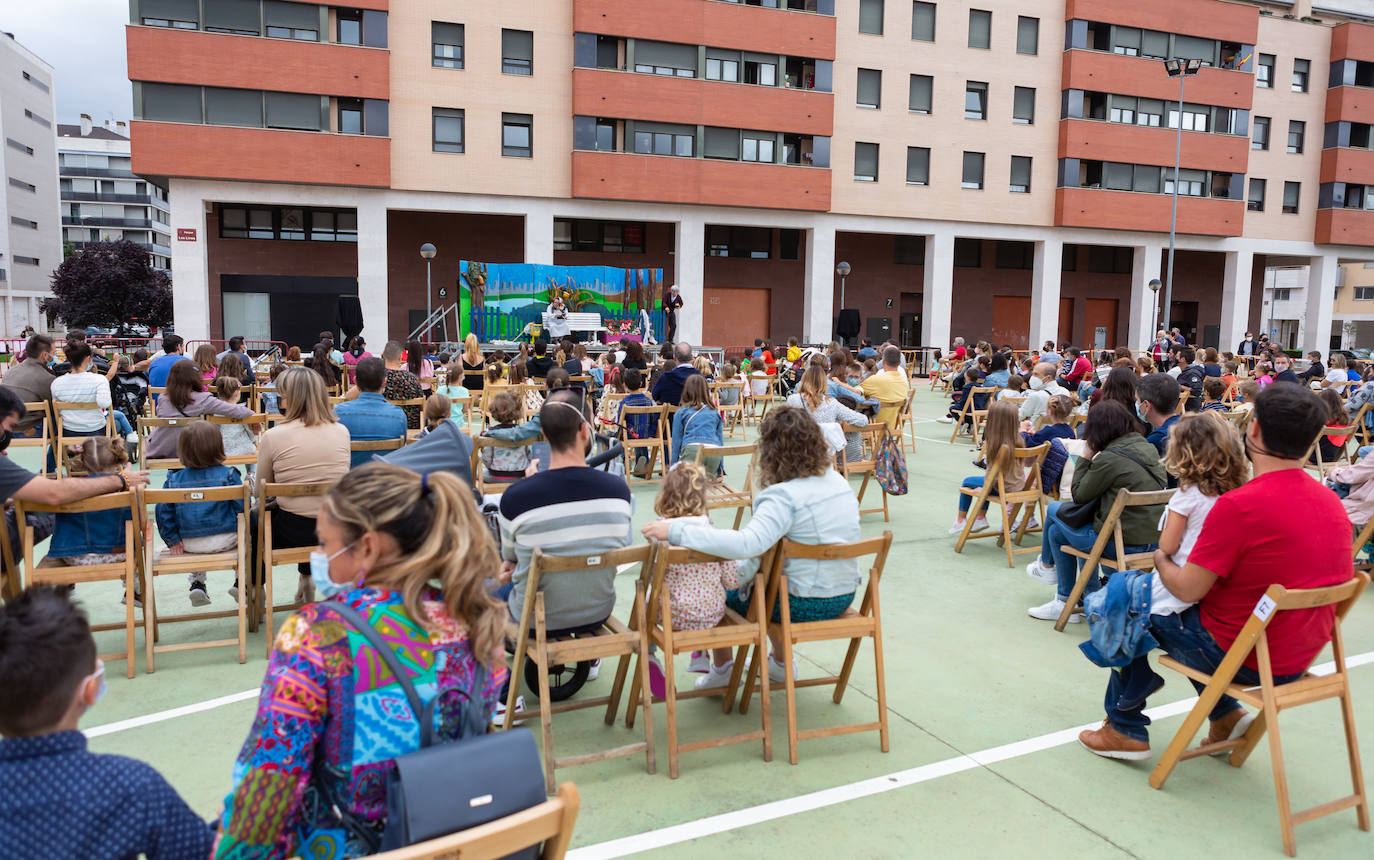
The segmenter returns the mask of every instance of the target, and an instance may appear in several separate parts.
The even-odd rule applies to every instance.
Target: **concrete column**
[[[5,331],[13,335],[22,331],[23,325],[16,325],[14,314],[13,296],[7,290],[4,296],[4,319]]]
[[[698,216],[688,216],[675,223],[674,284],[679,287],[684,306],[679,310],[677,339],[687,341],[695,346],[702,344],[703,321],[706,310],[704,306],[704,262],[705,222]],[[709,344],[713,346],[726,346],[723,344]]]
[[[1047,340],[1057,341],[1059,329],[1059,314],[1061,275],[1063,258],[1063,242],[1056,239],[1035,242],[1029,333],[1029,348],[1035,348]]]
[[[1325,356],[1329,350],[1333,319],[1333,305],[1335,294],[1335,287],[1339,271],[1338,257],[1333,255],[1312,256],[1310,264],[1306,306],[1302,330],[1303,350],[1308,351],[1318,350]]]
[[[549,205],[531,202],[531,207],[524,216],[524,262],[531,264],[553,265],[553,210]]]
[[[1235,350],[1246,331],[1250,329],[1249,316],[1254,253],[1250,250],[1226,252],[1219,340],[1219,351]]]
[[[1150,290],[1148,285],[1151,280],[1160,278],[1160,265],[1162,246],[1155,244],[1147,244],[1133,247],[1133,265],[1127,345],[1133,349],[1147,349],[1152,345],[1154,335],[1160,325],[1158,304],[1163,302],[1163,289],[1157,294]]]
[[[205,213],[207,202],[202,193],[189,183],[171,179],[169,192],[170,218],[172,232],[171,265],[175,326],[177,334],[187,340],[207,339],[211,336],[210,325],[208,255],[208,234]],[[189,229],[194,231],[194,239],[178,239],[178,230]]]
[[[931,346],[948,353],[952,340],[952,302],[954,245],[955,237],[952,232],[942,232],[926,237],[922,310],[922,346]]]
[[[803,342],[827,344],[832,340],[835,314],[835,228],[828,223],[822,223],[806,231],[805,242],[805,255],[806,264],[803,303]]]
[[[380,350],[390,338],[405,339],[406,331],[390,332],[388,319],[389,307],[389,293],[387,272],[388,254],[388,237],[387,210],[383,194],[379,192],[370,194],[363,192],[357,203],[358,227],[358,292],[363,314],[363,336],[373,354],[380,354]],[[438,302],[436,286],[434,301]],[[414,253],[418,259],[418,245]]]

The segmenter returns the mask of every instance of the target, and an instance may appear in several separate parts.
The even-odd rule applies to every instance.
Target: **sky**
[[[82,113],[90,114],[97,125],[107,119],[129,119],[131,114],[131,90],[125,60],[125,26],[128,22],[129,6],[127,0],[6,0],[0,3],[0,30],[12,32],[18,42],[54,67],[58,120],[65,123],[76,123]]]

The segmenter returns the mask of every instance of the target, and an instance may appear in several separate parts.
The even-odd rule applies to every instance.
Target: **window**
[[[595,151],[616,151],[616,134],[617,130],[615,120],[597,119],[595,123]]]
[[[1130,274],[1133,269],[1134,249],[1130,247],[1093,245],[1089,246],[1088,261],[1088,271],[1096,273]]]
[[[437,108],[432,108],[432,149],[436,152],[464,152],[465,130],[465,111],[461,109]]]
[[[932,76],[912,74],[910,78],[909,89],[909,112],[929,114],[932,108],[932,98],[933,80]]]
[[[897,265],[924,265],[925,259],[925,236],[894,235],[894,249],[893,262]]]
[[[460,69],[464,68],[464,55],[465,33],[463,24],[432,22],[432,65],[439,68]]]
[[[987,112],[987,95],[988,85],[984,82],[970,81],[966,83],[965,118],[970,119],[985,120]]]
[[[255,127],[263,127],[263,95],[260,91],[207,87],[205,91],[205,106],[207,122],[216,125]]]
[[[36,87],[44,92],[49,92],[50,88],[48,84],[36,78],[32,77],[30,73],[25,70],[22,74],[23,79],[31,83]]]
[[[877,35],[883,35],[884,0],[859,0],[859,17],[858,32]]]
[[[706,64],[706,79],[737,83],[740,79],[740,70],[741,56],[739,52],[720,51],[713,49],[708,49]]]
[[[742,149],[741,160],[751,162],[774,163],[776,159],[776,136],[770,133],[752,132],[745,131],[742,136]]]
[[[1078,245],[1067,243],[1063,245],[1061,255],[1061,271],[1077,272]]]
[[[634,151],[638,153],[670,156],[693,157],[695,153],[695,130],[689,126],[654,123],[635,123],[634,138]],[[737,148],[740,134],[734,129],[721,130],[729,136],[733,136]],[[731,158],[738,158],[738,155],[732,155]]]
[[[1271,298],[1273,302],[1288,301],[1291,299],[1291,288],[1271,288],[1272,294]]]
[[[11,224],[35,230],[38,228],[38,222],[33,220],[26,219],[15,216],[11,216],[10,219]]]
[[[876,182],[878,177],[879,145],[875,143],[856,142],[855,147],[854,180],[859,181]]]
[[[926,147],[907,147],[906,183],[910,185],[929,185],[929,171],[930,149]]]
[[[532,114],[502,113],[502,156],[532,158]]]
[[[995,267],[1005,269],[1033,269],[1034,259],[1034,244],[1030,242],[1008,241],[995,241]]]
[[[1114,123],[1135,124],[1137,100],[1132,97],[1118,96],[1114,95],[1110,97],[1109,121]]]
[[[991,11],[971,9],[969,13],[968,40],[968,47],[985,49],[990,48]]]
[[[39,258],[17,255],[16,255],[13,258],[16,264],[20,264],[37,266],[41,263]]]
[[[706,229],[707,256],[720,257],[737,257],[757,259],[769,259],[771,255],[772,232],[769,228],[749,227],[731,227],[719,225],[708,225]]]
[[[912,40],[935,42],[935,35],[936,7],[934,3],[914,0],[912,7]]]
[[[966,189],[982,189],[984,176],[984,153],[976,152],[963,152],[961,188]]]
[[[1038,54],[1038,40],[1039,18],[1019,16],[1018,21],[1016,50],[1018,54],[1034,55]]]
[[[1164,103],[1160,100],[1140,98],[1136,102],[1137,106],[1135,124],[1142,126],[1159,127],[1163,122]]]
[[[32,193],[36,193],[36,186],[18,179],[11,177],[8,179],[9,186]]]
[[[50,128],[52,123],[48,120],[34,113],[30,109],[25,109],[24,112],[25,117],[30,119],[46,128]]]
[[[502,73],[516,75],[532,75],[533,48],[533,35],[531,31],[502,29]]]
[[[1183,196],[1201,197],[1206,196],[1207,182],[1207,170],[1180,169],[1178,173],[1178,195]],[[1163,189],[1165,194],[1173,194],[1175,187],[1174,175],[1172,168],[1167,168],[1162,171],[1164,177]]]
[[[11,138],[6,138],[6,143],[9,147],[31,156],[34,154],[34,149]]]
[[[977,268],[981,267],[981,255],[982,243],[980,239],[964,238],[956,238],[954,244],[954,266],[958,267]]]
[[[344,134],[363,134],[363,100],[355,98],[342,98],[338,98],[338,123],[337,132]]]
[[[320,15],[319,7],[314,5],[274,0],[268,0],[264,4],[264,20],[266,35],[273,38],[282,38],[306,41],[319,41]]]
[[[1282,212],[1288,214],[1295,214],[1298,212],[1300,193],[1300,187],[1301,183],[1287,180],[1284,184],[1283,197]]]
[[[1354,287],[1353,296],[1354,300],[1374,300],[1374,287],[1365,286],[1367,287]]]
[[[1011,193],[1029,193],[1031,189],[1031,176],[1032,158],[1025,156],[1011,156],[1010,189]]]
[[[204,19],[202,26],[205,31],[210,32],[257,36],[261,35],[261,10],[259,0],[217,0],[217,2],[203,4]]]
[[[706,127],[704,138],[704,157],[734,160],[738,160],[740,153],[740,133],[734,129]]]
[[[1303,153],[1305,132],[1305,122],[1302,121],[1290,120],[1288,135],[1287,152],[1291,154],[1299,154]]]
[[[1137,28],[1117,26],[1113,30],[1111,49],[1113,53],[1129,56],[1136,56],[1140,54],[1142,31]]]
[[[1184,104],[1182,118],[1182,130],[1205,132],[1209,131],[1210,121],[1210,111],[1206,106]],[[1168,128],[1179,128],[1179,111],[1177,106],[1170,106],[1168,113]]]
[[[1306,93],[1309,89],[1309,83],[1310,61],[1306,59],[1295,58],[1294,63],[1291,87],[1292,92],[1301,92]]]
[[[201,87],[178,85],[144,83],[141,88],[143,102],[141,116],[143,120],[193,123],[202,123]]]
[[[321,100],[319,96],[305,94],[266,92],[267,126],[273,128],[320,131],[325,128],[321,114]]]
[[[199,5],[197,0],[142,0],[140,6],[141,24],[148,26],[195,30],[199,25]]]
[[[292,207],[280,209],[280,228],[278,237],[283,240],[303,240],[307,238],[306,215],[306,209]]]
[[[856,104],[860,107],[878,109],[881,103],[881,80],[882,74],[880,70],[860,68],[857,73],[857,89]]]
[[[1255,77],[1256,77],[1256,86],[1262,88],[1272,88],[1273,84],[1275,61],[1275,55],[1271,54],[1259,54]]]
[[[1016,86],[1014,90],[1013,113],[1013,124],[1033,124],[1035,111],[1035,88]]]
[[[1271,118],[1256,115],[1254,121],[1252,132],[1252,150],[1268,150],[1270,145],[1270,132]]]
[[[801,238],[801,231],[797,229],[790,229],[784,228],[779,230],[779,252],[778,259],[786,261],[796,261],[800,260]]]
[[[696,78],[697,60],[697,47],[690,45],[644,40],[635,40],[635,62],[634,71],[641,73],[690,78]]]
[[[1249,188],[1247,200],[1247,211],[1264,212],[1264,205],[1266,184],[1266,180],[1257,178],[1249,178]]]
[[[777,64],[768,60],[755,55],[754,59],[746,56],[743,66],[744,75],[743,79],[744,83],[768,86],[777,86]]]

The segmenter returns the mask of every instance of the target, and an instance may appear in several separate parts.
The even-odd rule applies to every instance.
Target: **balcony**
[[[1329,60],[1334,61],[1346,59],[1374,62],[1374,26],[1361,23],[1347,22],[1334,27],[1331,32],[1331,50]]]
[[[833,60],[835,56],[835,18],[829,15],[707,0],[661,0],[652,3],[641,0],[573,0],[573,31],[662,41]]]
[[[1328,123],[1342,121],[1374,124],[1374,88],[1355,86],[1340,86],[1327,89],[1324,122]]]
[[[1170,226],[1172,195],[1142,193],[1091,188],[1061,187],[1056,190],[1055,207],[1055,226],[1098,228],[1167,233]],[[1178,202],[1178,219],[1177,232],[1186,234],[1220,236],[1241,236],[1246,204],[1244,200],[1180,196]]]
[[[735,128],[759,129],[830,137],[833,132],[833,94],[815,91],[712,81],[606,70],[578,68],[573,71],[573,114]]]
[[[1374,211],[1355,209],[1336,208],[1338,209],[1319,209],[1316,214],[1316,222],[1314,241],[1319,244],[1332,244],[1374,246]]]
[[[136,178],[130,169],[120,168],[106,168],[72,167],[63,165],[59,169],[61,178],[78,177],[108,178],[131,179]]]
[[[1071,120],[1061,120],[1059,131],[1059,156],[1081,159],[1156,165],[1173,167],[1177,131],[1171,128],[1140,126],[1094,120]],[[1187,168],[1239,173],[1246,173],[1251,143],[1247,136],[1185,131],[1182,137],[1181,167]]]
[[[114,218],[98,217],[80,217],[62,216],[61,222],[63,226],[68,226],[136,228],[151,229],[154,223],[149,219]]]
[[[60,199],[65,202],[100,202],[119,203],[166,207],[161,201],[155,201],[151,194],[125,194],[101,192],[88,192],[60,191]]]
[[[1107,22],[1131,27],[1178,32],[1179,28],[1190,34],[1212,39],[1227,40],[1249,45],[1256,44],[1258,29],[1258,10],[1254,7],[1216,0],[1151,0],[1147,3],[1123,3],[1118,0],[1067,0],[1065,18]]]
[[[178,177],[354,186],[387,187],[390,182],[390,139],[379,137],[266,129],[138,121],[132,123],[133,170],[143,176]]]
[[[1374,150],[1354,148],[1333,148],[1322,150],[1319,179],[1320,183],[1339,182],[1362,184],[1374,184]]]
[[[830,205],[831,170],[823,168],[607,152],[575,151],[572,155],[572,197],[585,198],[819,211],[827,211]]]
[[[389,52],[384,49],[128,25],[127,30],[128,78],[133,80],[382,99],[389,98]]]
[[[1062,89],[1076,89],[1158,99],[1177,103],[1179,95],[1178,79],[1167,76],[1162,62],[1158,60],[1083,49],[1065,51],[1062,72]],[[1185,83],[1185,102],[1206,105],[1250,109],[1255,85],[1253,73],[1205,66]]]

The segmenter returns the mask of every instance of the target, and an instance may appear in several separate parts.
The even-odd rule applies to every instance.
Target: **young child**
[[[481,450],[480,458],[484,469],[484,481],[512,483],[524,477],[526,469],[530,466],[529,446],[514,447],[488,447]],[[508,391],[499,391],[492,399],[488,410],[496,424],[481,434],[489,436],[494,429],[515,429],[521,417],[520,403],[514,394]]]
[[[992,475],[995,467],[1002,470],[1004,485],[1008,493],[1020,491],[1026,483],[1027,474],[1022,461],[1015,458],[1014,453],[1024,446],[1023,437],[1018,431],[1016,405],[1005,402],[995,402],[989,409],[984,437],[983,454],[987,463],[988,475]],[[949,529],[949,534],[960,534],[965,527],[967,516],[974,497],[962,492],[958,496],[956,520]],[[961,487],[974,489],[983,487],[987,479],[986,475],[975,475],[964,479]],[[990,528],[985,516],[985,506],[975,514],[973,530],[978,531]]]
[[[449,417],[460,424],[466,420],[466,407],[471,396],[470,391],[462,385],[464,372],[460,364],[447,366],[444,383],[435,389],[435,393],[446,397],[450,404],[451,413]]]
[[[160,503],[155,506],[155,519],[159,535],[166,545],[165,555],[179,556],[185,553],[197,554],[229,552],[237,547],[237,516],[244,511],[241,500],[185,503]],[[227,425],[216,426],[207,422],[193,422],[184,429],[177,440],[177,455],[184,468],[170,471],[163,486],[167,489],[179,489],[241,486],[242,480],[239,470],[224,465],[226,450],[220,430],[228,429]],[[206,573],[202,572],[188,573],[190,603],[195,607],[211,603],[206,584]],[[237,600],[238,582],[228,592]],[[231,381],[221,377],[216,382]]]
[[[1241,438],[1223,417],[1209,411],[1189,414],[1181,418],[1171,431],[1164,459],[1165,468],[1178,479],[1178,489],[1167,505],[1159,526],[1161,532],[1159,546],[1179,567],[1184,566],[1200,534],[1207,515],[1219,496],[1240,486],[1248,477],[1248,463]],[[1173,596],[1156,572],[1152,585],[1151,615],[1180,614],[1192,605]]]
[[[738,569],[735,561],[670,565],[665,572],[664,583],[669,591],[672,630],[705,630],[718,625],[725,615],[726,591],[738,589]],[[706,503],[707,481],[706,472],[693,464],[680,462],[670,469],[655,500],[654,509],[661,519],[680,519],[692,525],[711,526]],[[708,689],[726,686],[733,670],[731,648],[715,649],[709,664],[704,653],[694,653],[688,671],[706,673],[695,682],[695,689]],[[666,677],[657,656],[651,656],[649,669],[651,690],[656,697],[666,693]]]
[[[252,426],[241,424],[221,424],[216,426],[221,435],[223,447],[223,456],[238,456],[257,454],[257,443],[255,431]],[[212,385],[212,390],[216,398],[225,402],[236,404],[240,402],[241,384],[236,377],[219,376]],[[256,466],[251,464],[247,468],[250,475],[255,473]]]
[[[454,418],[452,412],[453,407],[449,398],[442,394],[434,393],[426,401],[423,408],[423,429],[417,438],[423,438],[428,435],[445,420],[452,420],[461,425],[461,417]]]
[[[1207,377],[1203,382],[1203,401],[1200,407],[1200,411],[1227,411],[1227,407],[1223,399],[1228,384],[1220,377]]]
[[[1322,389],[1318,396],[1327,412],[1325,426],[1329,428],[1349,426],[1351,423],[1342,398],[1333,388]],[[1309,462],[1316,463],[1316,458],[1319,454],[1322,463],[1332,463],[1339,459],[1350,434],[1329,436],[1325,435],[1318,437],[1318,448]]]
[[[1261,361],[1256,364],[1254,375],[1254,381],[1260,391],[1262,390],[1274,381],[1272,364],[1267,361]]]
[[[1072,399],[1066,395],[1055,395],[1048,398],[1040,430],[1031,433],[1031,422],[1023,420],[1021,427],[1023,442],[1026,447],[1034,447],[1047,441],[1051,446],[1041,466],[1041,482],[1045,493],[1055,490],[1060,484],[1068,458],[1068,452],[1062,443],[1076,438],[1075,430],[1067,423],[1074,407]]]
[[[685,380],[679,406],[672,419],[672,446],[670,462],[676,462],[684,458],[689,462],[695,459],[697,448],[704,445],[720,446],[724,444],[721,416],[711,399],[705,376],[696,373]],[[706,457],[703,462],[705,472],[711,480],[715,480],[720,471],[722,457]]]
[[[531,416],[537,415],[542,407],[544,398],[540,392],[533,388],[526,388],[523,392],[517,391],[518,397],[523,399],[524,414]],[[512,364],[508,373],[508,381],[511,386],[521,386],[530,384],[530,379],[527,366],[523,364]]]
[[[493,361],[486,366],[484,380],[484,386],[498,386],[504,384],[504,369],[501,364]]]
[[[72,599],[70,587],[34,586],[0,606],[0,726],[0,784],[6,788],[0,822],[0,843],[5,857],[112,857],[205,858],[212,852],[214,833],[155,769],[140,761],[122,756],[91,753],[77,725],[106,693],[105,667],[100,658],[85,614]]]
[[[269,382],[264,386],[260,386],[260,408],[263,413],[268,415],[279,414],[278,398],[275,390],[277,378],[285,371],[287,365],[279,361],[273,364],[269,371]]]
[[[612,367],[605,370],[603,377],[603,386],[597,412],[597,431],[610,435],[616,434],[618,428],[618,411],[620,403],[619,395],[623,392],[622,373],[618,368]]]
[[[751,359],[748,377],[752,396],[757,397],[765,396],[768,392],[768,380],[770,375],[767,371],[767,365],[762,358]]]
[[[1000,400],[1006,397],[1021,397],[1024,395],[1025,381],[1020,375],[1013,374],[1008,378],[1006,387],[996,393],[996,399]]]
[[[1227,360],[1224,365],[1225,372],[1220,378],[1229,386],[1238,380],[1239,363],[1233,360]]]
[[[84,566],[122,562],[126,559],[125,524],[130,518],[129,509],[75,513],[59,513],[55,515],[55,523],[48,555],[68,565]],[[79,446],[69,446],[70,462],[83,468],[87,477],[99,477],[119,473],[128,462],[128,452],[124,439],[90,436]],[[135,605],[141,607],[141,590],[136,584]]]

